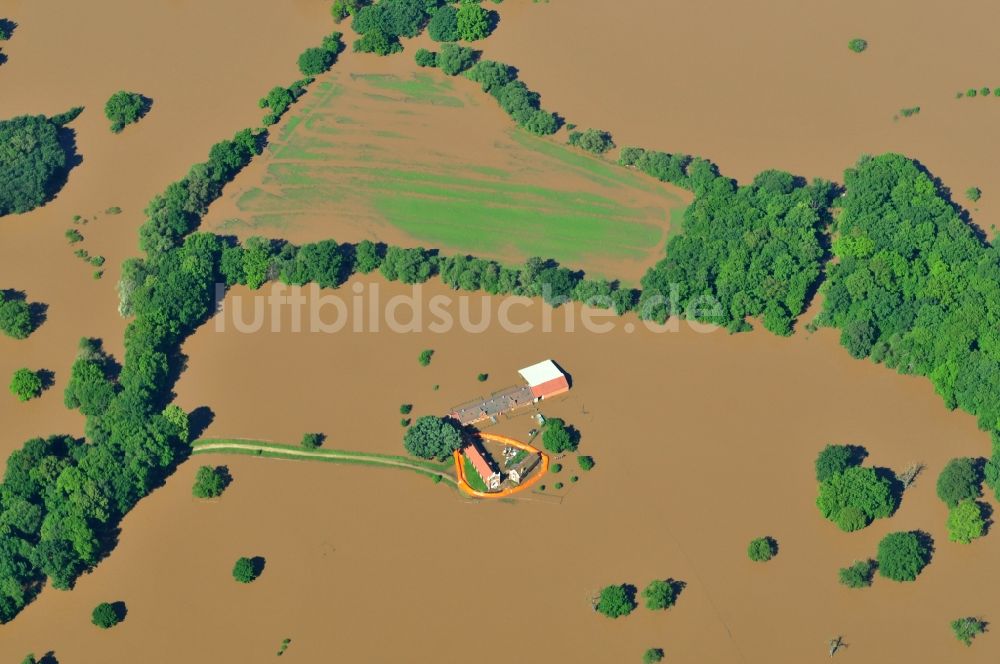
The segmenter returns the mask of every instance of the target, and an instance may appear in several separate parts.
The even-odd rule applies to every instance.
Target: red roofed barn
[[[535,399],[539,400],[552,397],[569,391],[570,387],[566,376],[555,364],[551,359],[520,370],[520,374],[528,384]]]

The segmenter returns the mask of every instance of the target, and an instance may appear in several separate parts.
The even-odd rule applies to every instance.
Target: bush
[[[568,141],[570,145],[577,147],[596,154],[602,154],[615,147],[615,145],[609,132],[595,129],[589,129],[583,132],[575,131],[569,133]]]
[[[92,624],[102,629],[108,629],[116,625],[121,621],[121,617],[117,608],[111,603],[104,602],[97,605],[92,612]]]
[[[488,374],[486,373],[479,373],[477,376],[477,380],[480,382],[486,382],[488,379]]]
[[[411,455],[426,459],[436,458],[440,460],[445,459],[462,446],[462,435],[456,423],[449,418],[443,418],[428,415],[420,417],[406,432],[404,436],[404,447]]]
[[[985,532],[986,524],[983,514],[983,509],[980,504],[970,499],[965,499],[950,509],[947,521],[950,541],[968,544],[973,540],[982,536]]]
[[[868,44],[866,40],[859,38],[854,38],[849,41],[848,45],[850,50],[856,53],[860,53],[866,50]]]
[[[129,124],[136,123],[143,115],[147,107],[147,103],[143,96],[137,93],[125,91],[120,91],[113,94],[106,103],[104,111],[106,117],[111,123],[111,130],[115,133],[119,133]]]
[[[412,404],[401,404],[399,411],[401,415],[407,415],[411,412],[413,407]]]
[[[425,367],[429,365],[434,354],[434,350],[430,349],[426,349],[421,352],[418,358],[418,361],[420,365]]]
[[[21,116],[8,120],[0,120],[0,212],[0,216],[27,212],[41,205],[56,193],[64,180],[72,152],[60,140],[60,125],[45,116]]]
[[[0,330],[6,335],[15,339],[26,339],[34,329],[30,306],[24,299],[15,297],[0,290]]]
[[[438,58],[437,54],[426,49],[420,48],[415,54],[415,61],[418,66],[423,67],[436,67],[438,63]]]
[[[963,500],[978,498],[981,494],[982,475],[978,461],[974,459],[965,457],[950,460],[939,475],[936,486],[937,495],[945,504],[952,508],[956,506]]]
[[[676,602],[678,591],[675,583],[671,579],[664,580],[658,579],[653,581],[643,590],[642,594],[645,601],[646,608],[652,610],[664,610],[673,606]]]
[[[966,190],[965,194],[968,199],[973,202],[977,202],[981,197],[981,190],[977,187],[972,186]]]
[[[980,95],[985,97],[990,95],[991,93],[991,88],[983,86],[980,90]]]
[[[564,486],[562,482],[557,482],[552,486],[557,490],[561,490],[563,487]]]
[[[750,560],[756,562],[766,562],[772,559],[777,552],[777,542],[769,536],[753,539],[748,546],[747,553]]]
[[[602,589],[595,607],[596,611],[606,616],[614,619],[629,615],[637,606],[635,598],[636,591],[635,587],[628,584],[606,586]]]
[[[310,47],[301,53],[298,59],[298,66],[301,73],[306,76],[315,76],[323,73],[329,70],[335,62],[335,54],[329,50],[319,47]]]
[[[978,92],[975,88],[971,88],[966,91],[966,96],[969,97],[973,97],[973,98],[977,96]]]
[[[258,576],[258,570],[252,559],[245,557],[240,557],[233,566],[232,575],[237,582],[244,583],[252,583]]]
[[[550,472],[555,473],[559,473],[562,469],[562,465],[559,463],[554,463],[550,468]]]
[[[932,554],[932,541],[929,536],[916,532],[892,532],[883,538],[879,544],[877,557],[879,575],[898,582],[913,581],[929,562]]]
[[[213,498],[221,496],[227,485],[227,474],[224,468],[220,467],[200,466],[195,474],[195,480],[192,490],[193,495],[198,498]]]
[[[14,372],[9,388],[12,394],[16,396],[20,402],[24,402],[37,397],[41,395],[43,388],[43,383],[41,378],[37,373],[25,368],[21,368]]]
[[[578,443],[574,434],[570,429],[566,427],[565,422],[559,418],[552,418],[545,422],[543,434],[543,447],[550,452],[557,454],[569,451],[575,451]]]
[[[890,516],[897,507],[898,499],[888,478],[879,476],[875,469],[854,466],[832,476],[820,484],[819,491],[816,503],[822,515],[835,523],[847,533],[867,526],[876,518],[884,518]]]
[[[839,570],[839,582],[844,585],[850,588],[858,588],[867,587],[871,585],[876,566],[874,561],[870,560],[857,561],[850,566]]]
[[[643,664],[655,664],[662,661],[664,657],[664,651],[660,648],[649,648],[643,655]]]
[[[300,443],[301,447],[308,449],[316,449],[321,445],[325,437],[322,433],[304,433]]]
[[[465,41],[474,41],[486,38],[491,33],[491,20],[490,13],[481,7],[478,0],[461,0],[461,4],[456,14],[457,28],[460,38]]]
[[[445,5],[438,8],[432,16],[428,24],[428,31],[430,38],[438,42],[453,42],[459,40],[461,36],[458,29],[457,9],[449,5]]]
[[[476,55],[472,49],[455,44],[447,43],[442,45],[441,51],[437,58],[437,66],[446,74],[450,76],[454,76],[468,69],[474,64]]]
[[[985,632],[986,628],[986,623],[978,618],[972,617],[966,617],[952,621],[951,627],[954,634],[958,640],[967,646],[971,646],[972,642],[976,636]]]
[[[589,471],[595,466],[595,462],[593,458],[594,457],[582,455],[577,457],[578,462],[581,469],[585,471]]]

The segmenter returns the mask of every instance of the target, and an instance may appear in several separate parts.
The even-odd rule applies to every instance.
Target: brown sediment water
[[[83,418],[63,406],[62,397],[80,337],[99,337],[120,360],[125,322],[118,316],[115,287],[124,258],[139,255],[137,228],[144,221],[143,210],[151,198],[207,156],[210,145],[243,127],[259,125],[262,113],[255,102],[273,85],[298,79],[296,56],[330,30],[326,5],[306,0],[262,4],[251,11],[235,0],[206,3],[167,2],[145,3],[103,0],[85,3],[43,3],[9,0],[0,14],[18,24],[11,39],[1,44],[8,61],[0,66],[0,118],[25,114],[57,114],[79,105],[86,109],[71,125],[82,162],[70,171],[67,183],[52,201],[30,213],[0,217],[0,288],[24,291],[29,301],[48,304],[47,320],[28,340],[16,341],[0,334],[0,419],[4,424],[0,453],[4,457],[30,437],[58,433],[83,434]],[[106,99],[120,88],[139,92],[154,100],[148,116],[115,136],[102,112]],[[53,371],[56,384],[37,401],[21,404],[6,390],[11,373],[21,367]],[[93,279],[95,268],[73,254],[78,247],[105,258],[103,278]],[[63,234],[69,227],[79,230],[86,240],[71,247]],[[72,223],[76,214],[88,220],[86,225]],[[120,206],[122,214],[108,215],[106,209]]]
[[[850,359],[829,330],[780,339],[761,331],[748,334],[632,331],[507,333],[494,324],[479,332],[292,333],[287,311],[279,331],[245,334],[211,320],[184,345],[189,365],[176,389],[180,406],[214,410],[206,435],[297,442],[304,432],[325,432],[330,447],[382,453],[401,453],[400,403],[414,403],[414,418],[518,382],[516,369],[551,356],[573,376],[573,390],[540,409],[581,429],[581,453],[594,455],[598,467],[585,474],[570,456],[535,501],[470,501],[445,485],[403,470],[226,456],[194,457],[125,519],[117,549],[69,593],[48,589],[13,622],[0,628],[0,656],[11,661],[52,650],[60,662],[272,661],[284,637],[290,661],[637,661],[648,647],[664,647],[671,662],[800,662],[826,658],[829,639],[843,635],[849,661],[992,661],[996,634],[986,633],[968,650],[952,637],[948,622],[966,615],[996,618],[999,542],[995,533],[967,546],[949,543],[933,480],[950,457],[985,455],[989,442],[970,416],[945,410],[928,381]],[[513,63],[547,106],[579,124],[612,130],[618,142],[702,154],[742,180],[769,166],[834,178],[861,153],[894,149],[916,156],[957,191],[976,183],[985,189],[976,222],[989,226],[993,98],[954,100],[955,90],[987,85],[996,46],[989,32],[996,8],[979,1],[950,16],[926,2],[873,6],[852,2],[824,15],[789,1],[728,5],[724,14],[698,6],[624,0],[613,9],[590,0],[508,3],[499,32],[482,45],[487,55]],[[0,219],[0,288],[16,288],[49,305],[48,320],[27,342],[0,338],[0,377],[23,365],[56,371],[56,387],[37,402],[19,405],[5,392],[0,398],[4,455],[31,435],[82,431],[82,418],[62,407],[61,396],[79,336],[100,336],[120,358],[123,323],[115,312],[114,284],[121,259],[137,253],[136,232],[147,200],[205,155],[210,144],[260,119],[255,100],[272,85],[295,80],[294,55],[329,31],[325,3],[239,5],[228,0],[207,4],[101,2],[61,6],[16,1],[3,11],[20,24],[0,71],[2,116],[88,107],[73,125],[83,159],[56,200],[30,214]],[[870,463],[899,471],[916,461],[927,465],[894,517],[848,535],[821,519],[814,505],[813,457],[829,441],[866,445]],[[849,590],[837,584],[836,569],[872,555],[885,532],[916,528],[930,532],[938,545],[933,562],[913,585],[877,579],[871,589]],[[611,621],[591,612],[590,599],[602,585],[670,577],[687,583],[675,609]],[[123,87],[154,97],[152,113],[116,137],[99,112],[107,96]],[[203,463],[227,464],[236,480],[220,500],[199,502],[189,493],[195,471]],[[75,213],[89,218],[82,247],[108,258],[105,279],[97,282],[61,236]],[[117,599],[130,608],[125,623],[103,632],[88,622],[94,604]],[[240,555],[265,556],[265,574],[249,587],[234,583],[229,570]],[[780,554],[764,566],[746,560],[746,543],[765,533],[778,539]],[[522,440],[536,423],[527,415],[498,424],[493,430]],[[407,287],[364,277],[337,292],[348,299],[355,283],[378,284],[386,298],[411,292]],[[862,56],[848,52],[845,41],[859,35],[872,44]],[[919,116],[891,122],[899,107],[921,105]],[[437,351],[430,366],[420,368],[416,356],[427,347]],[[426,297],[451,293],[435,281],[423,287]],[[513,314],[519,321],[542,311],[538,302]],[[184,39],[154,39],[135,24]],[[236,288],[226,310],[251,293]],[[469,300],[476,320],[484,297]],[[391,57],[373,66],[404,68]],[[562,329],[566,308],[552,318]]]
[[[196,653],[201,660],[265,661],[287,636],[291,660],[412,661],[508,660],[508,648],[482,649],[482,625],[500,624],[536,661],[629,662],[649,647],[662,646],[676,662],[809,661],[825,657],[828,640],[842,634],[851,661],[990,661],[991,633],[967,650],[953,638],[947,623],[962,615],[991,616],[1000,606],[985,589],[1000,581],[994,562],[1000,550],[995,534],[966,547],[946,541],[945,509],[934,494],[934,479],[949,457],[984,454],[989,442],[970,416],[945,410],[927,381],[849,359],[830,330],[782,339],[766,334],[697,333],[682,323],[677,332],[653,333],[629,317],[606,334],[563,331],[568,308],[554,312],[551,332],[509,333],[494,325],[481,332],[292,332],[288,306],[275,332],[239,333],[230,320],[222,333],[211,321],[184,345],[190,363],[177,388],[179,403],[187,409],[208,405],[215,415],[205,435],[296,442],[304,431],[323,431],[329,447],[384,453],[401,451],[400,403],[414,403],[413,416],[443,413],[462,400],[518,382],[517,369],[550,356],[572,375],[572,392],[540,407],[545,416],[560,416],[582,432],[580,452],[595,456],[597,468],[583,473],[570,455],[534,501],[472,501],[409,471],[231,456],[196,456],[125,519],[119,548],[71,593],[48,591],[4,631],[3,656],[50,647],[68,661],[122,661],[141,651],[148,662],[167,662]],[[849,535],[822,519],[814,505],[813,457],[829,441],[865,445],[871,463],[900,471],[915,461],[927,465],[894,517]],[[872,555],[886,532],[925,528],[938,542],[934,560],[914,584],[898,584],[878,578],[870,589],[848,590],[837,583],[837,568]],[[592,613],[589,599],[602,585],[668,577],[687,583],[675,608],[656,614],[641,608],[628,618],[609,620]],[[228,464],[235,482],[219,501],[197,501],[189,495],[194,471],[202,463]],[[90,608],[103,599],[120,599],[130,606],[127,621],[105,634],[87,623]],[[240,555],[264,555],[268,564],[260,581],[242,587],[230,578],[231,563]],[[755,565],[745,557],[748,540],[768,533],[781,549],[773,562]],[[366,277],[328,294],[354,297],[354,283],[378,284],[384,299],[407,295],[411,288]],[[524,439],[536,423],[527,415],[503,421],[489,430]],[[511,314],[517,323],[542,314],[539,303]],[[227,317],[249,292],[237,288],[226,302]],[[424,299],[450,292],[434,281],[423,286]],[[436,350],[430,366],[421,368],[416,358],[427,347]],[[495,319],[501,301],[488,304]]]
[[[988,0],[964,2],[959,10],[931,0],[874,3],[850,0],[828,7],[788,0],[761,2],[688,3],[623,0],[612,5],[598,0],[504,3],[500,28],[483,45],[485,56],[517,66],[528,86],[541,92],[543,104],[581,126],[609,129],[619,144],[700,155],[717,162],[724,173],[745,182],[764,169],[777,168],[810,178],[821,177],[842,181],[843,171],[862,155],[896,151],[918,159],[951,189],[956,200],[970,209],[973,220],[988,233],[1000,216],[1000,197],[987,194],[1000,178],[1000,166],[996,159],[1000,97],[955,98],[958,91],[1000,86],[994,64],[1000,55],[993,28],[1000,16],[1000,6]],[[870,46],[861,55],[848,50],[849,39],[865,38]],[[985,191],[980,203],[967,202],[963,192],[974,185]],[[902,109],[919,106],[919,115],[893,120]]]

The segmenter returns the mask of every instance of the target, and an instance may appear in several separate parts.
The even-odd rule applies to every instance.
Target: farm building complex
[[[510,387],[495,393],[487,397],[483,397],[454,408],[451,413],[452,417],[464,425],[489,420],[496,421],[497,417],[546,398],[550,398],[567,392],[570,388],[568,377],[552,360],[546,360],[518,371],[525,381],[525,385]]]

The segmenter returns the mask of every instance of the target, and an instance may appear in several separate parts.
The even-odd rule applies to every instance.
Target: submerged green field
[[[297,106],[273,137],[264,181],[242,189],[236,200],[238,216],[219,225],[225,231],[284,234],[294,240],[313,240],[325,237],[348,240],[361,235],[514,261],[533,256],[553,257],[565,264],[614,277],[616,262],[651,265],[658,257],[670,228],[671,210],[683,209],[683,201],[666,187],[560,143],[565,138],[541,139],[510,126],[496,124],[496,118],[487,112],[494,101],[463,81],[452,81],[435,72],[402,77],[383,75],[355,75],[318,84]],[[467,122],[491,122],[481,130],[487,142],[466,148],[470,127],[449,136],[449,123],[461,117]]]

